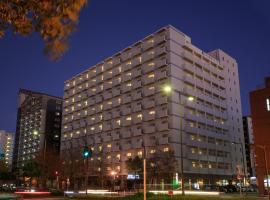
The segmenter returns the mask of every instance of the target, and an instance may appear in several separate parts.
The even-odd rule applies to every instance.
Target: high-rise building
[[[125,165],[126,159],[143,155],[143,147],[146,146],[146,157],[158,156],[159,152],[167,152],[172,151],[177,163],[174,173],[181,171],[181,158],[183,158],[183,167],[186,183],[209,184],[218,182],[222,184],[237,176],[243,177],[245,161],[242,155],[242,147],[244,143],[238,73],[238,68],[236,60],[220,49],[206,53],[192,44],[190,37],[170,25],[163,28],[73,77],[65,82],[64,92],[63,115],[61,145],[61,155],[65,158],[71,158],[71,154],[76,155],[77,161],[83,163],[81,153],[86,144],[93,149],[93,156],[89,162],[103,159],[106,164],[107,175],[112,171],[116,172],[119,177],[125,178],[129,173]],[[90,172],[89,176],[96,176]],[[84,172],[78,175],[85,176]],[[102,170],[98,167],[98,171]]]
[[[243,125],[245,144],[246,157],[247,173],[249,177],[254,177],[256,176],[255,163],[254,150],[252,147],[253,143],[254,145],[254,140],[252,122],[252,118],[249,116],[244,116],[243,119]]]
[[[250,96],[251,116],[253,125],[254,143],[255,154],[256,168],[257,179],[259,191],[262,195],[265,189],[270,186],[270,173],[269,175],[270,167],[269,163],[270,157],[270,100],[270,76],[265,79],[265,87],[257,89],[254,91],[250,92]],[[268,173],[268,179],[267,176],[267,171]]]
[[[11,169],[12,163],[13,146],[14,144],[14,134],[9,132],[3,131],[5,130],[0,130],[0,159],[3,159],[5,164],[6,164],[9,169]]]
[[[23,167],[25,162],[31,160],[35,159],[38,155],[46,155],[47,153],[54,154],[59,154],[60,148],[61,127],[62,105],[62,100],[61,98],[38,92],[36,92],[24,89],[19,89],[19,99],[17,115],[17,122],[15,140],[13,159],[13,170],[17,170]]]

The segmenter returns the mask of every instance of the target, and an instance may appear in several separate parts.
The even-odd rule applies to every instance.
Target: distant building
[[[193,185],[214,184],[225,184],[239,176],[243,178],[245,166],[245,159],[241,154],[244,142],[237,60],[219,49],[207,53],[192,44],[191,38],[174,27],[169,25],[163,28],[84,71],[66,81],[64,89],[63,116],[61,143],[61,155],[67,159],[67,168],[69,166],[71,155],[76,155],[77,162],[83,167],[84,163],[81,153],[85,145],[93,149],[93,158],[88,162],[104,161],[107,166],[104,172],[109,177],[112,171],[117,173],[119,178],[123,180],[129,175],[125,163],[127,159],[143,155],[143,144],[146,148],[147,156],[152,157],[159,156],[159,152],[167,152],[172,151],[177,162],[175,171],[167,171],[167,173],[179,174],[181,167],[181,142],[183,149],[183,169],[185,176],[185,182]],[[89,178],[94,178],[101,169],[90,164],[94,169],[89,170]],[[85,183],[81,179],[85,176],[83,169],[78,168],[77,182]],[[182,133],[184,141],[180,139]],[[153,169],[156,163],[152,163]],[[167,176],[163,176],[169,181]]]
[[[0,159],[3,159],[5,164],[6,164],[9,169],[11,169],[12,163],[13,148],[14,142],[14,134],[9,132],[3,131],[5,130],[0,130]]]
[[[270,171],[270,113],[270,77],[265,77],[265,87],[258,89],[254,91],[250,92],[250,97],[251,115],[253,127],[254,141],[255,154],[256,164],[256,171],[258,184],[259,188],[259,192],[262,194],[264,191],[264,185],[266,188],[267,184],[266,180],[267,174],[267,169]],[[270,174],[268,174],[268,179],[270,179]],[[266,158],[264,153],[264,152],[266,153]],[[267,166],[267,162],[268,160],[268,168]]]
[[[19,89],[19,99],[17,115],[17,125],[16,130],[14,151],[13,162],[13,170],[18,170],[23,167],[25,162],[36,158],[39,154],[46,155],[48,152],[58,154],[60,149],[60,140],[62,108],[62,100],[61,98],[38,92],[30,91],[31,90]]]
[[[252,120],[250,116],[244,116],[243,119],[243,126],[245,142],[246,159],[247,169],[247,173],[249,177],[255,177],[256,175],[255,163],[254,150],[252,147],[252,146],[254,143],[253,129],[252,124]]]

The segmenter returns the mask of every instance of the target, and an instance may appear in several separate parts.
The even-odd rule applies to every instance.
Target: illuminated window
[[[121,120],[119,119],[115,122],[120,126],[121,124]]]
[[[169,150],[168,146],[167,148],[166,146],[163,150],[164,152],[168,152]]]
[[[80,103],[76,105],[79,107],[81,107],[81,103]]]
[[[76,85],[76,81],[74,79],[73,84],[74,87]]]
[[[126,86],[131,87],[132,86],[131,82],[129,83],[127,83]]]
[[[195,168],[196,166],[196,162],[194,160],[192,163],[192,167]]]
[[[119,66],[118,69],[119,72],[123,71],[122,70],[121,66]]]
[[[102,74],[101,76],[101,80],[103,81],[104,80],[104,76]]]
[[[101,69],[101,71],[104,71],[104,66],[102,64]]]
[[[103,109],[103,105],[101,103],[100,105],[100,109],[102,110]]]
[[[270,111],[270,101],[267,97],[266,101],[267,111]]]
[[[131,119],[131,116],[130,116],[126,118],[127,121],[131,121],[132,117]]]
[[[142,156],[142,151],[138,151],[137,154],[138,156]]]
[[[130,76],[133,74],[130,72],[129,72],[125,75]]]
[[[155,113],[155,111],[153,110],[149,112],[150,115],[154,115]]]
[[[196,137],[193,135],[190,136],[191,140],[195,140]]]
[[[74,106],[73,107],[72,105],[71,110],[74,111]]]
[[[76,131],[76,134],[80,134],[80,131]]]
[[[110,74],[112,74],[112,71],[107,72]]]
[[[154,73],[150,74],[149,73],[148,78],[154,78],[155,77]]]
[[[91,127],[91,130],[95,130],[95,127]]]
[[[150,43],[154,43],[154,39],[150,39],[146,42]]]
[[[211,170],[212,166],[211,163],[210,165],[209,163],[208,168],[210,168]]]
[[[96,88],[92,88],[92,92],[95,92],[96,90]]]
[[[92,117],[91,120],[95,120],[95,117]]]
[[[121,98],[118,98],[118,103],[121,104]]]
[[[192,155],[193,154],[197,153],[196,152],[196,149],[195,148],[191,148]]]
[[[152,154],[153,154],[157,151],[155,149],[151,149],[150,152]]]
[[[132,155],[130,152],[126,154],[128,156],[126,157],[131,157]]]
[[[92,82],[96,82],[96,79],[92,79]]]
[[[68,83],[67,82],[66,87],[70,87],[70,84]]]
[[[87,110],[84,111],[85,115],[87,115]]]
[[[100,130],[104,129],[103,128],[102,124],[100,124],[99,127]]]
[[[125,63],[128,65],[131,65],[132,63],[133,62],[129,61]]]
[[[86,107],[88,104],[88,102],[86,101],[84,103]]]
[[[88,72],[86,75],[87,80],[89,77]]]
[[[109,155],[108,154],[107,159],[111,159],[111,156]]]
[[[73,96],[72,100],[73,104],[75,102],[75,98]]]
[[[112,103],[110,100],[108,103],[107,101],[108,105],[109,105],[113,104]]]
[[[122,82],[121,81],[121,77],[118,78],[118,83]]]
[[[140,57],[142,56],[138,57],[140,64],[142,61],[142,57]]]
[[[153,62],[149,63],[148,62],[148,66],[154,66],[156,64]]]
[[[142,114],[138,114],[137,117],[138,118],[142,120]]]
[[[147,89],[151,90],[154,90],[155,88],[156,87],[152,86]]]
[[[120,161],[121,156],[122,155],[118,154],[116,155],[117,159],[119,159]]]
[[[110,148],[111,148],[111,144],[107,144],[107,147]]]

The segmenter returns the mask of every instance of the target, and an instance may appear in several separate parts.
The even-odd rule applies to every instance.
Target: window
[[[155,111],[153,110],[149,112],[150,115],[154,115],[155,113]]]
[[[148,78],[154,78],[155,77],[154,73],[152,73],[148,75]]]
[[[131,157],[133,155],[131,153],[127,153],[127,157]]]
[[[270,111],[270,101],[267,97],[266,101],[267,111]]]
[[[131,117],[130,116],[126,118],[127,121],[131,121]]]

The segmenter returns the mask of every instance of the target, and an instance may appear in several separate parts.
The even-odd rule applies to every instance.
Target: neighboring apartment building
[[[62,100],[61,98],[38,92],[36,92],[24,89],[19,89],[19,98],[17,114],[17,122],[15,140],[13,160],[13,170],[18,170],[23,167],[25,162],[37,158],[37,156],[46,154],[50,153],[55,154],[59,154],[60,148],[61,127],[62,105]]]
[[[155,156],[160,151],[166,152],[173,151],[178,163],[176,172],[180,173],[181,159],[181,150],[180,132],[182,127],[183,141],[184,172],[186,183],[226,183],[238,174],[243,176],[243,159],[241,153],[241,145],[231,143],[244,143],[238,73],[238,68],[236,60],[221,50],[215,50],[209,53],[205,53],[191,43],[191,38],[172,26],[167,26],[154,33],[66,81],[64,88],[63,119],[62,125],[61,152],[62,157],[69,158],[72,151],[77,155],[81,155],[85,144],[93,149],[93,157],[90,161],[103,159],[108,165],[106,169],[108,174],[112,171],[116,171],[118,176],[124,178],[128,173],[124,163],[128,158],[143,155],[143,143],[146,147],[147,157]],[[93,177],[96,174],[88,174]]]
[[[270,159],[270,105],[270,76],[265,79],[265,87],[254,91],[250,92],[250,97],[251,115],[253,127],[254,139],[255,158],[256,162],[256,168],[257,180],[260,194],[264,194],[264,185],[266,188],[267,184],[266,179],[267,171],[270,171],[270,167],[269,163]],[[270,186],[270,174],[268,174],[269,181],[268,186]],[[266,165],[268,160],[268,166]]]
[[[12,163],[13,148],[14,142],[14,134],[9,132],[3,131],[5,130],[0,130],[0,159],[4,159],[4,163],[6,164],[9,169],[11,169]]]
[[[252,147],[253,143],[254,145],[254,140],[252,122],[252,118],[249,116],[244,116],[243,119],[243,126],[245,142],[246,159],[247,171],[248,177],[254,177],[256,176],[255,163],[254,150]]]

